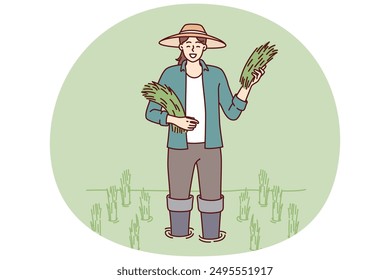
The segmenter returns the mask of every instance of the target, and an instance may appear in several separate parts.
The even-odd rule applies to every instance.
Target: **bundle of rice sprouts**
[[[178,98],[173,90],[169,87],[165,85],[161,85],[153,81],[143,86],[142,95],[147,99],[156,103],[162,106],[167,112],[170,115],[178,117],[185,117],[185,113],[183,108]],[[172,126],[173,131],[177,133],[185,133],[185,130],[173,124]]]
[[[270,46],[270,42],[268,42],[255,49],[247,61],[243,69],[241,74],[240,81],[241,85],[246,89],[248,88],[253,78],[252,74],[254,70],[258,70],[271,61],[278,52],[275,48],[275,44]]]

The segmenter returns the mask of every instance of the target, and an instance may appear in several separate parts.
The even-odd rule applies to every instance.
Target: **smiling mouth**
[[[194,58],[198,55],[196,54],[192,53],[188,55],[192,58]]]

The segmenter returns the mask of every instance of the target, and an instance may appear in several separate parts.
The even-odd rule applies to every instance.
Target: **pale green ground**
[[[254,214],[261,227],[261,234],[260,249],[274,244],[287,239],[288,233],[288,213],[287,209],[289,203],[296,203],[300,211],[299,213],[300,229],[304,227],[311,219],[305,213],[305,191],[292,193],[284,193],[283,204],[282,221],[278,223],[271,223],[272,211],[272,198],[267,208],[258,206],[258,191],[252,191],[249,192],[251,198],[250,203],[251,208],[248,221],[238,222],[239,208],[238,202],[240,191],[225,192],[225,209],[222,216],[222,224],[221,229],[227,232],[226,238],[222,242],[207,244],[199,241],[197,236],[201,234],[200,217],[195,202],[191,217],[191,225],[195,231],[195,235],[190,239],[170,239],[165,236],[164,231],[165,227],[169,226],[168,212],[166,208],[165,198],[166,193],[160,191],[156,192],[149,192],[151,196],[151,214],[154,219],[150,222],[141,221],[140,226],[140,249],[144,251],[162,254],[177,255],[188,255],[192,256],[201,255],[216,255],[240,253],[249,251],[250,237],[249,231],[250,217]],[[91,218],[90,209],[94,203],[100,203],[102,207],[102,236],[114,241],[125,246],[130,247],[129,238],[129,228],[131,219],[135,219],[136,213],[140,218],[139,209],[139,198],[140,192],[132,192],[133,198],[131,207],[122,207],[119,202],[118,209],[119,222],[115,223],[109,222],[106,207],[105,209],[106,195],[104,191],[88,191],[86,196],[85,211],[82,220],[88,227]]]

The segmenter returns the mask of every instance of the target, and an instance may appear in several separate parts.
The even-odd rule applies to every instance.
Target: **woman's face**
[[[189,37],[186,41],[179,46],[179,49],[183,52],[185,56],[188,61],[195,62],[199,60],[202,56],[203,52],[205,51],[207,47],[203,43],[199,42],[197,38],[195,37]]]

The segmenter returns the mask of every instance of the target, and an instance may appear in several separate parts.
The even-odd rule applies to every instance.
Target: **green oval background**
[[[319,212],[329,195],[336,173],[339,151],[339,130],[336,106],[329,86],[317,62],[300,42],[280,26],[258,15],[232,8],[210,5],[177,5],[152,10],[130,17],[106,31],[91,44],[77,60],[67,77],[59,95],[53,116],[51,136],[51,151],[53,171],[61,194],[72,211],[85,225],[90,226],[92,204],[101,204],[101,235],[119,244],[129,246],[129,225],[139,212],[141,188],[147,190],[151,197],[152,222],[140,221],[140,250],[175,255],[219,255],[250,251],[250,221],[238,222],[240,194],[245,188],[249,189],[251,211],[248,220],[253,216],[260,226],[260,249],[288,239],[288,207],[291,202],[299,207],[299,230],[303,229]],[[209,64],[216,65],[224,69],[233,92],[239,89],[239,77],[244,64],[254,48],[268,41],[276,45],[280,52],[267,68],[266,74],[251,93],[247,108],[238,121],[232,122],[222,118],[223,147],[223,189],[226,198],[221,227],[228,232],[225,241],[212,244],[201,243],[197,237],[201,232],[199,216],[195,203],[191,223],[196,235],[189,240],[167,239],[163,230],[169,223],[165,202],[167,190],[166,159],[166,129],[146,121],[144,115],[147,103],[140,93],[144,84],[153,80],[157,81],[164,68],[174,64],[179,53],[177,49],[158,46],[159,40],[180,30],[183,24],[191,22],[201,23],[208,33],[224,40],[228,44],[226,49],[207,50],[203,58]],[[105,189],[113,185],[120,186],[121,172],[126,169],[131,171],[132,201],[131,207],[122,207],[118,196],[118,223],[108,222]],[[272,223],[272,192],[267,207],[259,207],[258,176],[260,169],[266,170],[270,179],[270,187],[277,185],[284,189],[281,222]],[[197,181],[194,175],[193,192],[197,192]]]

